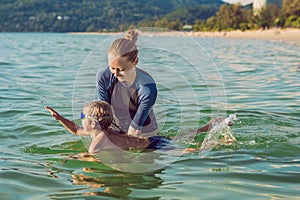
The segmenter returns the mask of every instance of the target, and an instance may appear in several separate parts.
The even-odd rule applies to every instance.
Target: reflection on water
[[[101,163],[90,157],[84,157],[80,158],[69,158],[66,160],[53,160],[55,159],[48,160],[48,164],[52,171],[57,174],[62,173],[67,173],[71,176],[67,179],[78,189],[67,189],[64,193],[52,194],[49,196],[54,197],[69,197],[82,196],[80,197],[89,196],[98,196],[120,198],[125,198],[131,195],[136,189],[141,190],[147,190],[157,188],[163,183],[163,180],[157,175],[163,172],[163,170],[156,171],[155,173],[128,173],[120,171],[117,171]],[[148,197],[153,199],[160,198],[154,194]],[[142,195],[141,198],[145,195]],[[72,171],[68,170],[72,169]]]
[[[153,174],[140,174],[134,173],[136,174],[127,173],[112,171],[102,171],[98,169],[88,168],[83,168],[82,173],[78,174],[71,174],[73,184],[78,185],[86,185],[92,190],[84,193],[86,195],[111,196],[109,197],[123,198],[129,196],[133,192],[134,188],[143,189],[151,189],[159,187],[163,181],[158,177]],[[154,195],[150,198],[159,198]]]

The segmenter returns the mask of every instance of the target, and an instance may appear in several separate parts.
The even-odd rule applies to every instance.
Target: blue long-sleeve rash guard
[[[141,131],[146,133],[153,132],[157,131],[157,123],[152,109],[155,103],[157,96],[157,90],[155,82],[153,78],[146,72],[136,67],[136,78],[131,86],[127,86],[119,82],[110,71],[109,66],[97,72],[97,81],[96,86],[98,94],[99,99],[107,102],[111,104],[115,117],[116,124],[120,127],[122,131],[127,132],[130,125],[134,128]]]

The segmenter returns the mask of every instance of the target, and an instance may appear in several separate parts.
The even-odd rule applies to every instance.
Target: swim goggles
[[[82,112],[80,114],[80,119],[88,118],[92,119],[97,120],[101,118],[113,118],[110,116],[96,117],[94,117],[86,115]]]

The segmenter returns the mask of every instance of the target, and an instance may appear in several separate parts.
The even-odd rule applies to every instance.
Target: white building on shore
[[[262,9],[266,7],[267,3],[267,0],[253,0],[253,11],[254,15],[260,14],[259,13]]]

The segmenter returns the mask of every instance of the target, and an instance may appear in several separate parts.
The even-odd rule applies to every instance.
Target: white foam
[[[215,147],[221,145],[230,145],[236,141],[236,139],[233,135],[233,133],[231,129],[228,125],[229,122],[233,122],[237,120],[236,114],[231,114],[226,118],[218,118],[213,120],[211,129],[209,131],[202,144],[201,149],[202,150],[207,150]]]

